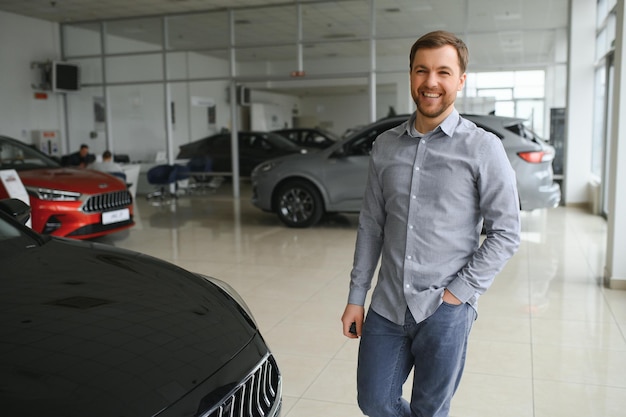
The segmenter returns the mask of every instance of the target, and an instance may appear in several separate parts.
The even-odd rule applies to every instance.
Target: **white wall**
[[[31,62],[59,59],[60,55],[58,28],[57,24],[0,11],[0,90],[2,94],[0,101],[0,134],[13,137],[32,144],[31,131],[42,129],[59,130],[61,134],[61,141],[64,142],[64,113],[61,95],[48,92],[47,100],[34,99],[34,90],[30,85],[38,80],[37,71],[31,69]]]
[[[611,133],[611,143],[610,168],[608,189],[609,195],[608,208],[608,228],[606,249],[605,280],[610,288],[626,290],[626,257],[624,257],[624,249],[626,245],[626,194],[622,191],[626,190],[626,60],[625,56],[626,40],[626,34],[624,30],[625,13],[623,1],[618,3],[617,10],[617,20],[615,66],[615,86],[613,100],[613,109],[617,117],[612,117],[612,123],[609,127]]]
[[[566,204],[584,203],[589,200],[588,191],[591,169],[592,139],[593,134],[594,72],[596,21],[595,23],[596,3],[585,0],[572,0],[570,5],[571,11],[570,15],[568,72],[566,136],[563,197]]]

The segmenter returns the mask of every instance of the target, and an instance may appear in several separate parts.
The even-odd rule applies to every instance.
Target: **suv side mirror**
[[[31,210],[29,205],[18,199],[11,198],[13,199],[8,199],[0,200],[0,210],[8,214],[14,218],[19,222],[25,225],[30,217]]]
[[[344,145],[336,149],[331,155],[332,158],[343,158],[347,156],[346,147],[345,143]]]

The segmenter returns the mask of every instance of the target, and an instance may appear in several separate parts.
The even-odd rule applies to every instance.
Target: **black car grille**
[[[95,195],[88,198],[86,202],[83,205],[82,210],[86,213],[96,213],[128,207],[132,202],[132,197],[129,191],[125,190],[108,193]]]
[[[224,398],[222,402],[208,413],[203,415],[203,417],[261,417],[270,416],[270,412],[277,416],[278,405],[274,406],[277,401],[281,401],[280,396],[280,377],[278,369],[272,356],[267,356],[255,370]]]

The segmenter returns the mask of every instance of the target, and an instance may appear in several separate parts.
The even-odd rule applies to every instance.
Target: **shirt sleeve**
[[[466,302],[476,296],[484,293],[492,283],[497,273],[503,268],[507,261],[518,249],[520,242],[520,219],[519,202],[515,174],[501,142],[497,137],[493,136],[493,140],[487,140],[483,147],[478,167],[478,174],[477,185],[479,196],[479,205],[486,233],[486,237],[481,245],[464,268],[459,271],[456,277],[446,288],[461,301]]]
[[[364,305],[367,293],[371,286],[372,279],[380,258],[384,235],[385,214],[384,199],[380,179],[377,173],[375,161],[376,147],[376,141],[372,149],[372,155],[369,163],[367,184],[359,219],[353,264],[348,301],[349,304]]]

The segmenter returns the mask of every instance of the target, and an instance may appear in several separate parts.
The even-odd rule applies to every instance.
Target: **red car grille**
[[[83,212],[88,213],[98,213],[127,207],[132,204],[132,197],[129,191],[125,190],[123,191],[118,191],[110,193],[96,195],[89,197],[82,207]]]

